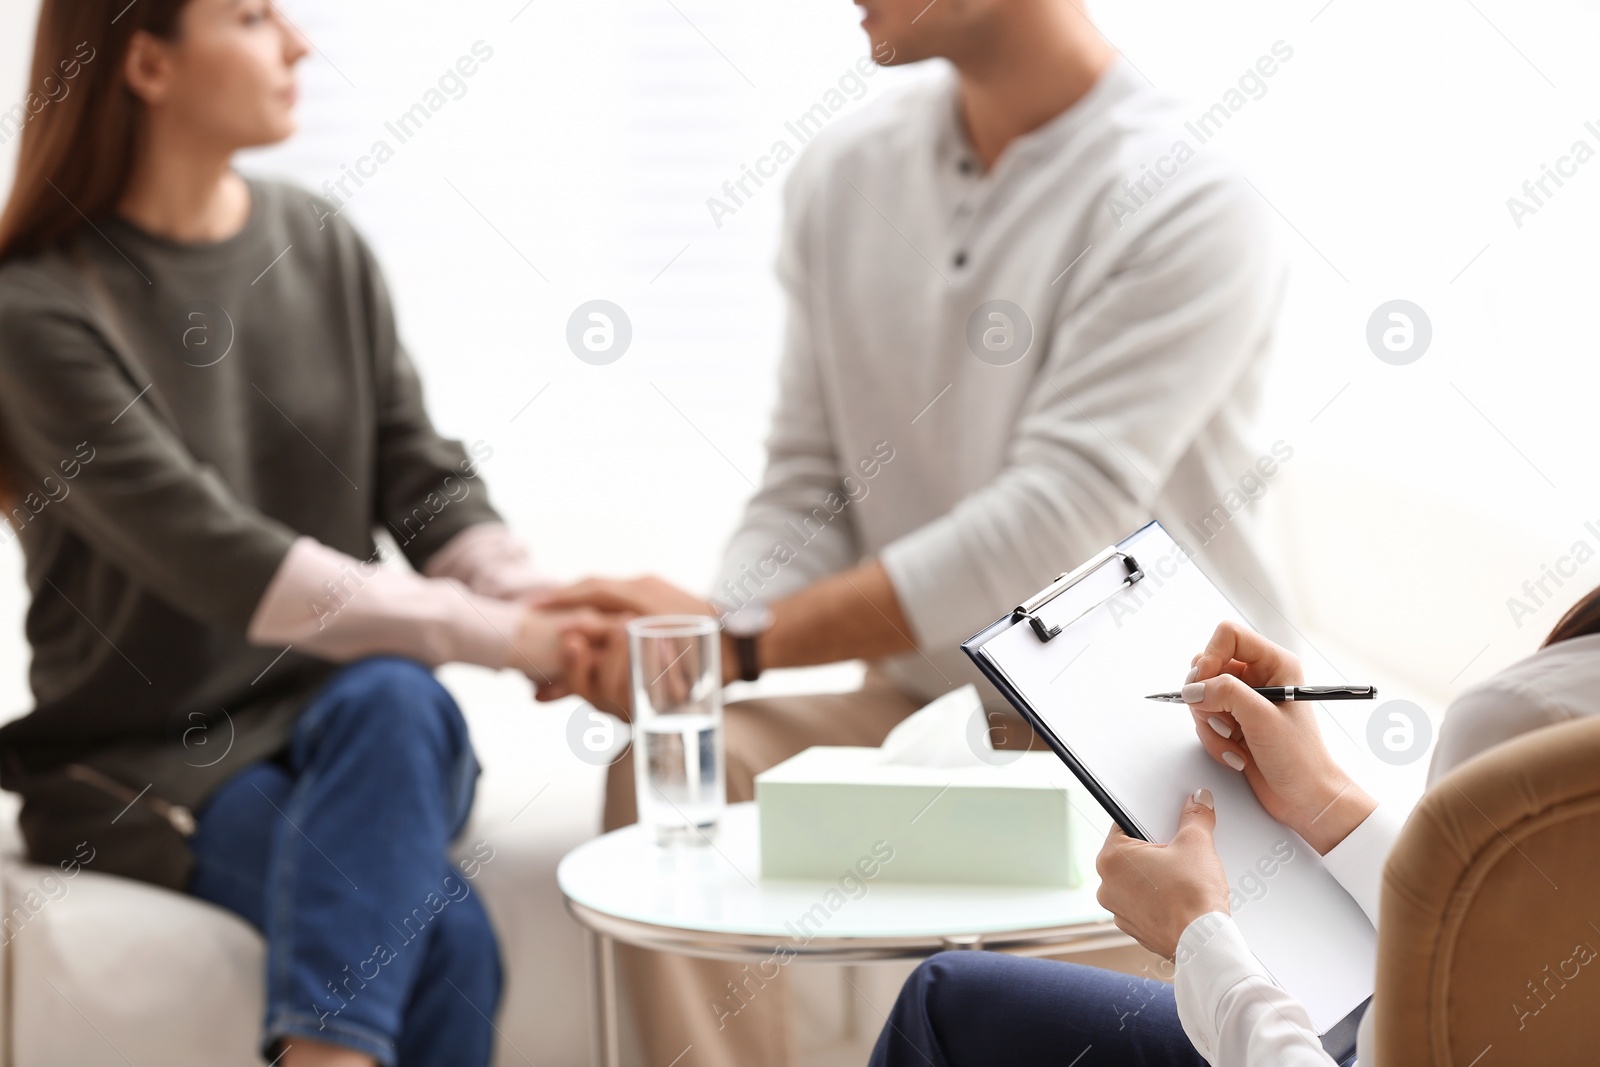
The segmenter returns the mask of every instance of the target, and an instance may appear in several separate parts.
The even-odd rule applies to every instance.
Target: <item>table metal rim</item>
[[[899,935],[880,937],[815,937],[802,943],[790,938],[679,928],[623,918],[593,909],[566,897],[566,907],[579,925],[623,944],[696,957],[740,961],[766,958],[786,951],[793,957],[816,962],[841,962],[921,958],[953,948],[978,948],[1021,955],[1041,955],[1119,947],[1135,943],[1109,920],[1052,927],[968,934],[959,932],[946,935]]]

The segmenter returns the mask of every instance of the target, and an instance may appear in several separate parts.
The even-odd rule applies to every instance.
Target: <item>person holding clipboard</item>
[[[1068,963],[979,952],[946,952],[923,963],[906,983],[874,1050],[872,1067],[1064,1064],[1138,1064],[1142,1067],[1307,1067],[1332,1064],[1302,1006],[1267,977],[1229,915],[1229,884],[1211,838],[1217,819],[1207,790],[1187,798],[1176,835],[1165,844],[1134,840],[1114,824],[1096,864],[1102,880],[1099,898],[1123,931],[1177,967],[1173,984]],[[1181,691],[1200,742],[1212,758],[1242,774],[1267,812],[1302,836],[1375,924],[1384,863],[1406,814],[1378,804],[1331,758],[1307,703],[1271,703],[1252,688],[1299,685],[1305,682],[1296,656],[1237,623],[1224,622],[1195,659]],[[1600,711],[1600,588],[1569,610],[1536,653],[1461,695],[1449,708],[1429,773],[1430,785],[1471,757],[1523,733]],[[1370,1019],[1364,1020],[1356,1051],[1340,1067],[1369,1063]]]

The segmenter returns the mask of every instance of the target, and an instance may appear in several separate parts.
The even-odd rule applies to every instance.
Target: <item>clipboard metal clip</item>
[[[1047,642],[1059,634],[1065,626],[1071,624],[1101,605],[1112,596],[1146,576],[1133,556],[1112,547],[1104,550],[1074,571],[1062,574],[1049,586],[1013,610],[1012,622],[1027,620],[1040,641]],[[1120,561],[1125,568],[1125,578],[1121,585],[1101,600],[1086,607],[1070,620],[1048,627],[1038,613],[1047,604],[1113,561]]]

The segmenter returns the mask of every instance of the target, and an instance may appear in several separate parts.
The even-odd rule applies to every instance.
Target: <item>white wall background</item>
[[[1295,54],[1210,146],[1237,157],[1281,217],[1295,271],[1262,440],[1285,439],[1297,452],[1267,503],[1280,510],[1310,623],[1442,699],[1532,648],[1568,601],[1600,580],[1600,561],[1590,562],[1532,622],[1514,627],[1504,600],[1580,538],[1600,548],[1600,490],[1593,471],[1597,370],[1594,324],[1600,161],[1588,165],[1519,229],[1504,202],[1580,137],[1600,147],[1583,122],[1600,117],[1591,47],[1600,21],[1594,0],[1228,0],[1103,0],[1094,7],[1107,37],[1152,81],[1207,107],[1279,39]],[[437,420],[449,433],[494,444],[490,478],[499,504],[557,574],[655,572],[701,587],[758,473],[780,323],[771,271],[780,200],[772,185],[718,229],[704,204],[835,82],[867,47],[844,0],[618,0],[602,5],[509,0],[447,5],[411,0],[293,1],[286,8],[318,47],[304,67],[301,135],[245,165],[317,187],[349,165],[477,39],[494,47],[494,59],[354,199],[349,210],[381,253]],[[599,296],[622,304],[634,322],[634,347],[613,366],[589,367],[566,350],[563,326],[577,304]],[[1398,296],[1419,303],[1433,320],[1433,347],[1410,367],[1381,364],[1363,338],[1375,306]],[[19,560],[11,547],[0,553],[0,709],[27,706]],[[0,107],[23,95],[35,0],[0,5]],[[876,74],[863,105],[915,71]],[[9,185],[14,144],[0,150],[0,192]]]

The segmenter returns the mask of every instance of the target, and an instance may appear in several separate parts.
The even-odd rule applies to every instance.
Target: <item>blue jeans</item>
[[[1170,984],[1068,963],[962,950],[940,954],[924,962],[908,979],[876,1045],[871,1067],[975,1067],[997,1063],[1011,1067],[1207,1067],[1181,1028]]]
[[[263,933],[267,941],[266,1014],[263,1047],[271,1060],[280,1041],[297,1036],[360,1050],[386,1065],[489,1064],[502,979],[497,942],[477,893],[447,858],[447,845],[467,821],[479,768],[458,706],[426,669],[409,661],[381,657],[354,664],[338,672],[302,713],[287,749],[278,758],[249,766],[227,781],[199,812],[192,846],[197,862],[189,892],[240,915]]]

